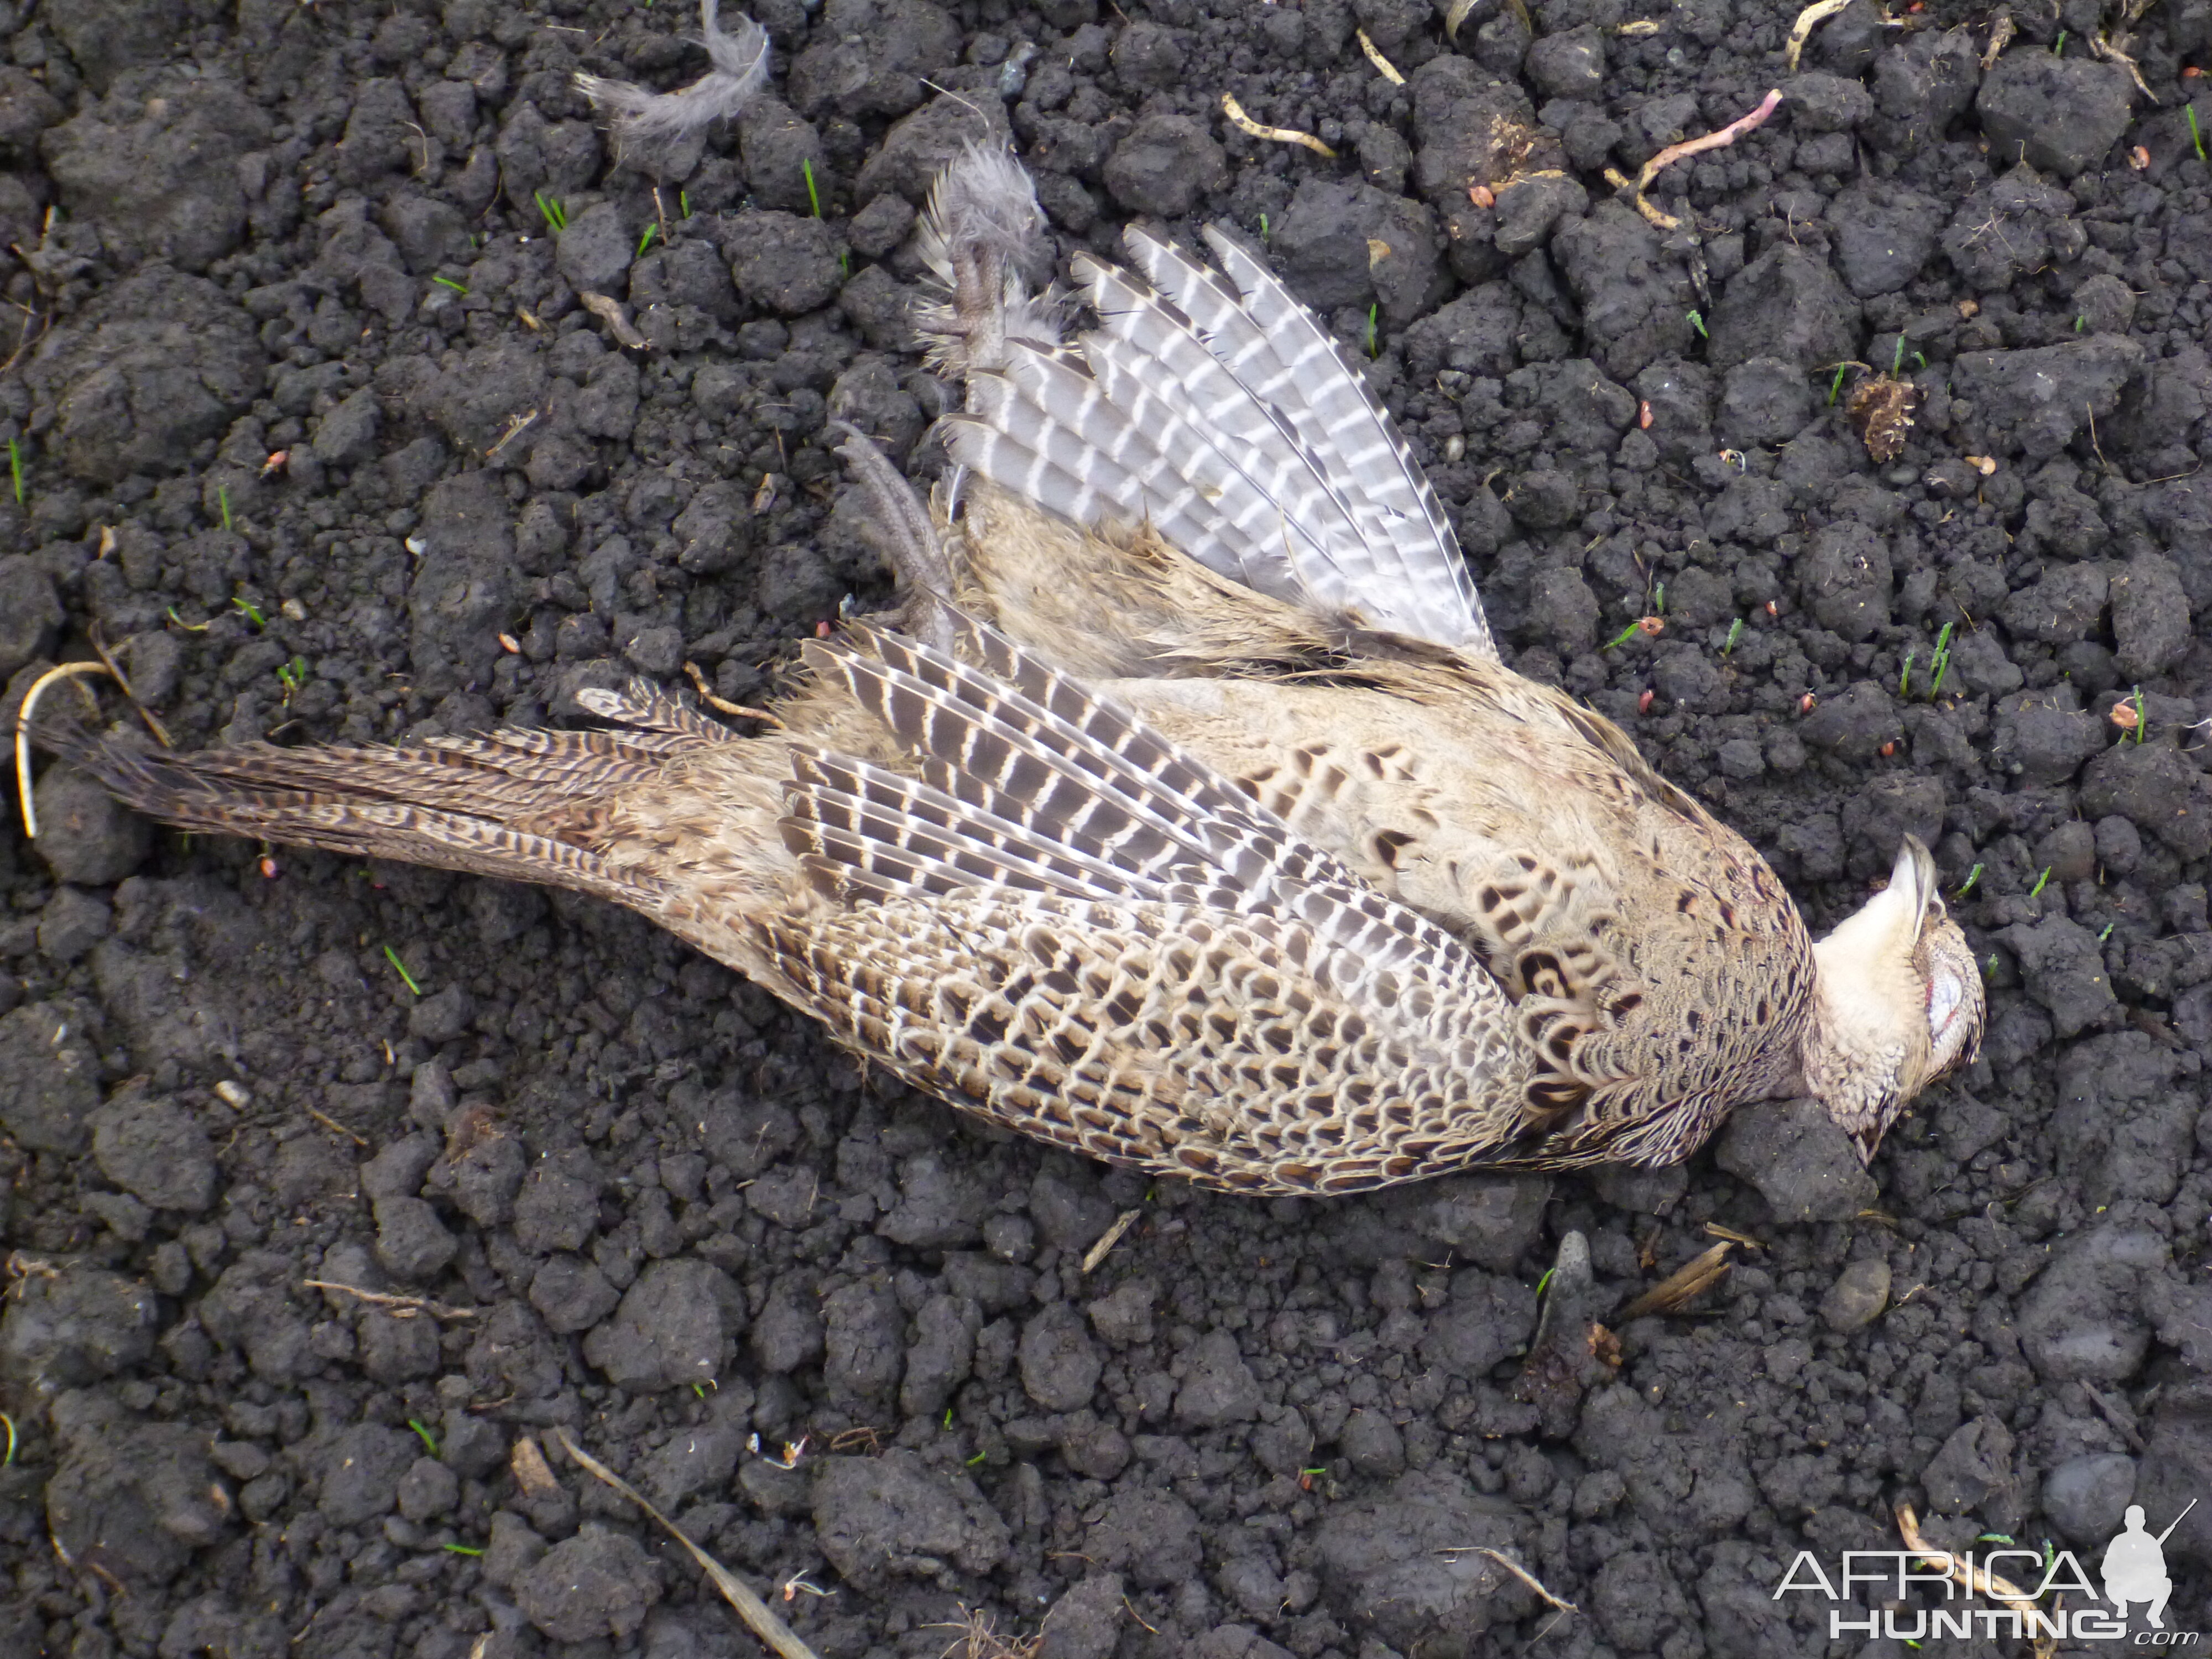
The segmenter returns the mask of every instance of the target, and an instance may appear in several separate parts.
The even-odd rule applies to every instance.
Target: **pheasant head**
[[[1814,946],[1817,974],[1814,1016],[1804,1040],[1802,1072],[1805,1086],[1853,1139],[1863,1161],[1870,1161],[1883,1133],[1921,1091],[1973,1056],[1978,1050],[1986,1011],[1980,973],[1963,934],[1939,896],[1933,859],[1917,838],[1906,836],[1887,886]]]

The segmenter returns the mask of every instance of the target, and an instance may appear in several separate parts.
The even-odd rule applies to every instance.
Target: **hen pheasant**
[[[849,1048],[959,1108],[1079,1152],[1252,1194],[1341,1193],[1476,1166],[1553,1168],[1680,1160],[1740,1102],[1808,1091],[1869,1155],[1905,1104],[1976,1046],[1984,1009],[1978,972],[1918,842],[1906,842],[1887,889],[1819,943],[1753,848],[1658,775],[1607,720],[1503,666],[1443,511],[1377,403],[1321,328],[1252,254],[1217,228],[1212,270],[1138,229],[1126,237],[1133,272],[1079,257],[1073,270],[1098,326],[1070,338],[1060,301],[1030,294],[1018,272],[1042,225],[1029,179],[1008,157],[971,151],[939,181],[922,235],[944,297],[919,320],[940,367],[965,381],[967,406],[947,423],[954,480],[927,504],[864,438],[847,443],[903,591],[900,612],[805,647],[807,673],[758,735],[743,736],[644,685],[578,695],[611,731],[509,730],[398,749],[245,747],[179,757],[65,733],[54,739],[129,803],[173,824],[564,886],[631,906],[821,1021]]]

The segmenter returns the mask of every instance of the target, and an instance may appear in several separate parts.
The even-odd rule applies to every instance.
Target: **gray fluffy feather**
[[[726,34],[719,26],[718,0],[701,0],[702,39],[714,68],[710,73],[688,87],[659,94],[631,83],[578,72],[574,82],[596,108],[609,113],[618,148],[626,153],[665,148],[700,132],[717,120],[735,118],[760,92],[767,82],[769,44],[765,32],[750,19],[739,17]]]
[[[934,185],[917,234],[918,251],[946,299],[917,308],[915,324],[940,371],[962,375],[994,368],[1002,363],[1008,338],[1054,346],[1061,337],[1064,304],[1055,294],[1031,295],[1023,270],[1041,251],[1044,218],[1029,175],[1016,160],[998,145],[970,143],[951,161]]]

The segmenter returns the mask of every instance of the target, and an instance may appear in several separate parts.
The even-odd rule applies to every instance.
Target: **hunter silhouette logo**
[[[2145,1530],[2145,1511],[2140,1505],[2131,1505],[2125,1510],[2123,1531],[2108,1544],[2101,1567],[2106,1597],[2114,1604],[2118,1619],[2126,1620],[2130,1602],[2148,1603],[2147,1620],[2154,1628],[2164,1628],[2163,1613],[2173,1587],[2165,1568],[2163,1544],[2197,1502],[2193,1499],[2165,1530],[2153,1537]]]
[[[2196,1648],[2204,1640],[2199,1632],[2166,1630],[2165,1613],[2173,1589],[2163,1547],[2198,1501],[2192,1499],[2160,1533],[2152,1534],[2140,1504],[2125,1510],[2123,1529],[2106,1544],[2100,1564],[2102,1592],[2072,1551],[2026,1547],[1994,1534],[1977,1541],[2002,1545],[1981,1553],[1928,1548],[1846,1552],[1832,1580],[1810,1551],[1799,1551],[1772,1595],[1817,1593],[1830,1601],[1830,1639],[1855,1635],[1916,1643],[1934,1637],[2110,1641],[2155,1648]],[[1963,1587],[1970,1584],[1996,1596],[1998,1605],[1982,1604]],[[1913,1605],[1916,1587],[1936,1596],[1942,1606]],[[2130,1635],[2131,1609],[2149,1626]]]

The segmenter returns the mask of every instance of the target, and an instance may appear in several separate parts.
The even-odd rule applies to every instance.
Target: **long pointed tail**
[[[734,734],[640,681],[625,692],[583,691],[578,701],[623,730],[561,732],[508,729],[476,738],[435,738],[415,747],[285,748],[263,743],[182,755],[149,750],[61,723],[42,723],[34,733],[40,745],[91,772],[121,800],[150,817],[179,827],[568,888],[650,909],[665,884],[629,860],[610,858],[608,831],[622,793],[659,779],[690,753],[736,740]]]

